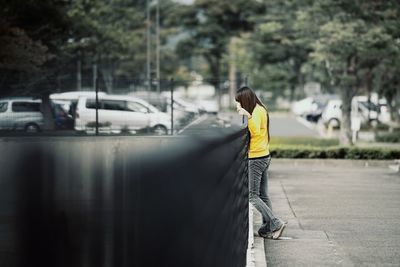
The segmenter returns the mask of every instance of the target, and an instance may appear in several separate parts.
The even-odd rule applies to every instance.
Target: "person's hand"
[[[243,115],[249,117],[247,118],[251,118],[251,114],[248,111],[241,107],[241,106],[239,102],[237,102],[236,105],[237,113],[238,111],[239,115]]]

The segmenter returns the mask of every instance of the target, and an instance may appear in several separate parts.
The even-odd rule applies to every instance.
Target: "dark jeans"
[[[249,168],[249,200],[253,205],[262,215],[264,224],[263,227],[264,231],[268,232],[272,232],[280,228],[283,222],[273,215],[271,201],[268,195],[268,169],[271,161],[271,157],[265,157],[267,158],[254,159],[250,159],[248,164]]]

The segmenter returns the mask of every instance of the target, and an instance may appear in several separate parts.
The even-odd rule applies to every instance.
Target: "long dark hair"
[[[269,119],[269,114],[267,109],[265,105],[261,102],[257,96],[251,88],[247,86],[242,86],[236,93],[235,100],[240,103],[241,106],[252,115],[253,111],[257,104],[258,104],[264,108],[267,112],[267,125],[268,143],[270,140],[270,135],[269,128],[270,124]]]

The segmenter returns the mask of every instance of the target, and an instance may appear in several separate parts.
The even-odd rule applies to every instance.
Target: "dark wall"
[[[2,152],[0,156],[0,219],[0,260],[1,266],[213,266],[245,266],[248,232],[248,190],[246,153],[247,135],[243,131],[234,133],[222,133],[218,137],[198,138],[157,138],[153,137],[107,138],[64,138],[21,140],[3,140],[0,144]]]

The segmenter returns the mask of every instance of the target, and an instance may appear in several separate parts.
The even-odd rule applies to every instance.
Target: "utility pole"
[[[82,89],[82,70],[81,55],[81,51],[78,51],[77,68],[77,91],[81,91]]]
[[[146,29],[147,51],[147,58],[146,56],[147,62],[147,75],[148,91],[150,95],[151,87],[151,83],[150,78],[151,80],[151,75],[150,71],[151,71],[150,61],[151,57],[151,53],[150,48],[151,50],[150,44],[151,46],[150,40],[151,36],[150,25],[151,24],[150,19],[150,11],[149,0],[146,0]]]
[[[93,90],[96,91],[97,89],[97,75],[98,77],[97,72],[98,74],[97,67],[97,63],[95,59],[92,64],[92,74],[93,72],[92,76],[93,82],[92,81],[93,86]]]
[[[156,72],[157,86],[157,90],[158,96],[160,93],[160,22],[159,9],[159,5],[160,1],[158,0],[157,0],[156,13]]]
[[[230,99],[229,104],[230,107],[234,107],[234,101],[237,88],[236,79],[236,74],[237,70],[236,70],[235,43],[235,39],[231,38],[229,46],[229,101]]]

